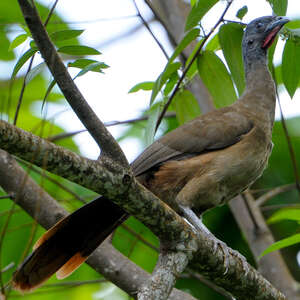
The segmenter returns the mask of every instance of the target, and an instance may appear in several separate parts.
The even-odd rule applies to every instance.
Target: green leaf
[[[268,51],[268,67],[271,73],[273,78],[276,78],[277,82],[277,84],[280,84],[278,80],[278,74],[272,71],[276,71],[273,69],[274,63],[273,65],[273,60],[278,40],[278,36],[277,36],[271,46]],[[280,73],[280,75],[280,80],[282,77]]]
[[[191,61],[194,57],[199,49],[202,45],[203,41],[203,39],[202,39],[198,41],[198,42],[189,56],[185,64],[187,66],[189,65]],[[191,79],[198,73],[197,66],[197,60],[194,60],[193,64],[192,65],[189,69],[186,75],[187,77],[187,78]]]
[[[18,35],[11,43],[8,49],[8,51],[12,51],[12,50],[20,45],[24,42],[25,42],[28,37],[28,34],[20,34],[22,35]]]
[[[196,4],[197,0],[190,0],[191,7],[192,7]]]
[[[147,146],[153,143],[155,134],[155,129],[158,118],[161,110],[160,109],[160,104],[159,104],[154,107],[154,108],[150,113],[147,123],[145,131],[145,141]]]
[[[33,48],[37,48],[37,46],[34,40],[31,40],[30,43],[30,47]]]
[[[54,78],[49,85],[46,92],[44,97],[43,100],[41,110],[42,112],[47,99],[56,83],[56,81]]]
[[[247,14],[248,10],[248,8],[246,4],[245,6],[244,6],[237,11],[236,17],[240,19],[241,21],[246,14]]]
[[[62,31],[57,31],[52,33],[50,36],[51,40],[55,42],[58,41],[62,41],[78,37],[80,35],[85,31],[83,30],[60,30]]]
[[[0,60],[7,61],[11,61],[15,59],[15,55],[13,51],[8,51],[9,48],[11,43],[7,36],[7,31],[6,29],[5,31],[3,26],[2,29],[0,27]],[[3,22],[3,15],[1,9],[1,22]],[[7,21],[10,22],[12,21]]]
[[[101,66],[102,62],[96,62],[92,63],[83,68],[74,78],[73,80],[74,80],[78,77],[82,76],[88,72],[91,71],[100,73],[104,73],[103,72],[101,68]]]
[[[284,220],[289,220],[300,221],[300,209],[290,208],[288,209],[282,209],[274,213],[268,220],[268,224],[270,224]]]
[[[199,36],[200,30],[195,28],[188,32],[181,41],[176,48],[173,54],[169,60],[168,64],[172,63],[177,56],[193,41]]]
[[[300,235],[299,233],[292,236],[281,240],[277,242],[276,242],[270,246],[265,250],[262,253],[259,257],[260,258],[265,255],[269,253],[286,247],[296,244],[300,242]]]
[[[31,48],[25,52],[19,59],[16,64],[13,70],[13,72],[11,78],[13,79],[16,75],[18,72],[31,56],[35,54],[38,50],[38,48]]]
[[[46,64],[47,63],[43,62],[37,65],[33,68],[32,68],[28,74],[27,73],[26,79],[25,81],[26,85],[34,78],[39,74],[40,74],[46,65]]]
[[[187,31],[194,27],[198,25],[202,18],[218,1],[219,0],[198,0],[197,2],[192,8],[187,18],[187,19],[185,27],[185,31]]]
[[[215,103],[216,107],[220,107],[229,105],[233,103],[237,98],[231,78],[223,62],[214,52],[210,51],[204,51],[198,58],[197,63],[198,67],[198,71],[201,78],[209,91]]]
[[[286,15],[288,2],[287,0],[267,0],[270,4],[272,8],[274,13],[279,16],[284,16]]]
[[[26,32],[28,36],[31,36],[31,33],[28,27],[27,26],[23,24],[19,24],[20,27]]]
[[[245,87],[244,72],[243,62],[242,55],[242,46],[241,46],[243,34],[243,29],[240,24],[232,23],[227,23],[229,24],[222,25],[219,31],[219,41],[225,58],[233,79],[237,88],[239,95],[243,93]]]
[[[183,90],[176,94],[174,101],[175,109],[176,113],[176,117],[180,125],[184,124],[188,121],[193,119],[200,115],[200,109],[197,101],[193,94],[189,91],[187,90]]]
[[[179,62],[174,62],[176,63],[167,64],[164,70],[159,76],[155,82],[154,85],[151,96],[150,100],[150,104],[151,106],[156,97],[159,92],[168,79],[171,77],[174,72],[178,72],[176,71],[181,67],[181,63]]]
[[[300,67],[299,63],[300,57],[300,44],[296,43],[292,40],[287,40],[284,48],[282,62],[282,76],[284,84],[291,98],[293,97],[298,85],[300,78]]]
[[[83,69],[89,65],[93,63],[97,63],[98,62],[97,60],[81,58],[74,61],[75,62],[70,62],[68,63],[68,67],[74,67],[78,68]],[[102,62],[101,63],[101,68],[104,69],[109,68],[109,66]]]
[[[68,67],[74,67],[79,68],[82,70],[72,79],[74,80],[78,77],[79,77],[85,74],[90,71],[94,72],[103,73],[102,69],[105,69],[109,67],[109,66],[102,62],[99,62],[95,60],[87,59],[79,59],[75,61],[68,63]]]
[[[171,92],[177,83],[179,79],[178,73],[176,72],[174,72],[168,80],[165,85],[164,91],[163,92],[165,96],[168,96],[170,92]]]
[[[284,27],[290,29],[299,29],[300,27],[300,20],[298,19],[294,19],[292,20],[286,24],[285,25]]]
[[[77,45],[73,45],[69,46],[64,46],[58,49],[57,51],[61,53],[72,55],[97,55],[102,54],[97,50],[95,49],[87,46]]]
[[[220,49],[219,37],[217,33],[216,36],[215,34],[211,40],[210,38],[210,41],[206,44],[205,49],[206,50],[214,51],[214,52]]]
[[[132,93],[136,92],[140,90],[146,90],[144,91],[152,90],[153,86],[154,86],[154,82],[152,81],[145,81],[147,82],[142,82],[137,84],[130,89],[128,93]]]

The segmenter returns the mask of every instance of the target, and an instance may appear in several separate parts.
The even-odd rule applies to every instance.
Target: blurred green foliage
[[[240,41],[244,25],[225,23],[205,47],[197,62],[193,64],[188,74],[188,80],[200,75],[212,95],[216,108],[232,103],[244,88]],[[147,121],[136,122],[127,126],[119,141],[130,138],[138,139],[142,145],[146,145],[145,135],[152,138],[159,110],[171,95],[185,66],[181,61],[174,61],[191,42],[196,42],[196,49],[201,45],[203,36],[202,28],[198,25],[201,19],[217,1],[212,0],[194,1],[186,27],[187,32],[185,37],[175,50],[170,60],[156,80],[137,84],[130,92],[152,89],[151,106],[143,114],[152,117]],[[4,228],[8,217],[12,214],[0,252],[0,270],[11,263],[18,265],[30,250],[33,243],[44,230],[39,226],[24,212],[7,199],[0,199],[0,231]],[[150,273],[155,265],[157,257],[158,239],[142,224],[131,216],[126,222],[124,226],[120,226],[113,235],[113,245],[130,259]],[[55,124],[55,118],[43,119],[39,112],[49,84],[49,74],[42,70],[29,83],[25,90],[17,126],[46,138],[55,135],[63,133],[64,129]],[[280,121],[276,121],[273,134],[274,149],[266,171],[252,188],[259,190],[258,195],[262,194],[264,189],[269,189],[295,181],[285,134]],[[71,212],[82,204],[68,189],[87,201],[93,198],[94,193],[57,176],[36,168],[29,173],[45,190]],[[249,248],[227,206],[212,209],[204,215],[204,221],[214,234],[233,248],[237,249],[253,263]],[[17,30],[22,36],[18,42],[23,42],[28,32],[16,1],[0,1],[1,22],[0,27],[0,62],[17,61],[15,51],[8,51],[11,39],[10,34]],[[77,287],[65,286],[46,286],[58,282],[54,276],[44,286],[32,294],[24,295],[23,299],[91,299],[93,294],[108,289],[110,285],[94,283]],[[169,112],[176,113],[176,117],[165,118],[157,135],[162,135],[200,114],[196,98],[184,86],[189,83],[183,81],[178,92],[169,108]],[[14,80],[10,80],[11,74],[2,74],[0,82],[0,113],[2,119],[13,121],[24,78],[24,67]],[[67,47],[73,55],[74,45],[81,46],[77,38],[81,31],[68,31],[71,29],[55,11],[46,29],[55,38],[55,44],[58,48]],[[299,84],[299,73],[294,63],[286,63],[282,69],[280,64],[275,67],[276,80],[282,89],[286,86],[292,97]],[[201,299],[226,299],[192,277],[179,278],[176,286]],[[295,190],[287,193],[276,196],[265,204],[266,218],[274,212],[273,206],[299,203],[299,195]],[[299,222],[284,220],[271,226],[275,235],[279,239],[298,233],[299,229]],[[292,142],[296,157],[300,156],[300,117],[287,120],[288,131]],[[83,266],[62,282],[92,280],[102,277],[87,265]],[[285,257],[296,278],[300,278],[299,268],[295,267],[296,255],[299,250],[299,245],[284,250]],[[297,48],[297,32],[293,31],[299,27],[300,22],[296,20],[286,36],[289,47]],[[90,66],[81,62],[88,62],[82,58],[74,63],[84,71],[99,71],[108,66],[102,63]],[[47,98],[47,102],[61,105],[63,111],[65,104],[61,93],[52,91]],[[58,144],[75,152],[80,152],[72,138],[60,139]],[[287,1],[269,1],[276,12],[285,13]],[[128,296],[115,289],[108,299],[128,299]],[[49,13],[49,7],[37,5],[43,21]],[[2,274],[2,282],[7,283],[10,279],[15,267]],[[247,7],[243,7],[238,16],[242,19],[247,12]],[[223,52],[227,65],[218,56],[220,49]],[[12,290],[8,298],[15,298],[20,295]],[[299,61],[298,52],[294,51],[294,61]],[[27,172],[30,168],[25,164],[21,164]],[[187,60],[187,65],[192,59],[193,52]],[[57,187],[57,182],[68,188]],[[288,60],[290,48],[285,51]],[[51,179],[41,176],[44,172]],[[293,77],[288,75],[293,71]],[[2,190],[1,195],[6,195]]]

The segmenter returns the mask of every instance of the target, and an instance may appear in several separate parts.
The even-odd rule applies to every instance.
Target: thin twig
[[[27,0],[18,0],[21,9],[25,20],[30,31],[48,67],[69,104],[78,117],[91,134],[101,150],[101,159],[112,160],[126,169],[129,169],[129,165],[125,156],[119,145],[112,136],[89,105],[73,81],[69,73],[57,52],[55,47],[51,41],[41,21],[35,5],[31,5]]]
[[[189,63],[183,72],[176,85],[166,104],[165,104],[163,109],[158,119],[156,124],[155,131],[156,132],[168,108],[175,96],[179,89],[181,84],[190,68],[193,64],[196,59],[199,55],[204,45],[209,38],[223,20],[223,18],[233,2],[233,0],[229,1],[228,1],[227,5],[218,21],[216,23],[210,31],[204,38],[201,43],[198,49]]]
[[[81,202],[81,203],[86,204],[87,202],[75,192],[70,189],[69,188],[53,178],[49,176],[44,172],[41,172],[38,168],[24,160],[21,159],[17,157],[15,157],[16,160],[21,163],[26,165],[26,166],[30,167],[30,171],[31,170],[38,174],[42,177],[46,178],[49,181],[53,183],[63,190],[70,194],[76,199]]]
[[[16,263],[12,262],[10,263],[5,267],[1,270],[1,273],[3,273],[9,270],[15,266],[15,264]]]
[[[245,24],[244,22],[231,20],[223,19],[224,22],[229,23],[235,23],[243,26],[247,26],[246,22]]]
[[[166,31],[170,40],[170,41],[174,48],[177,46],[177,42],[175,38],[170,30],[168,30],[168,26],[167,25],[164,21],[159,15],[155,9],[152,3],[148,0],[144,0],[144,1],[150,9],[152,12],[155,18],[163,27]],[[186,59],[186,58],[183,53],[183,57],[185,61]]]
[[[135,237],[141,242],[145,245],[157,252],[159,252],[159,249],[153,245],[145,239],[139,234],[132,229],[124,223],[120,226],[130,233]]]
[[[299,195],[300,197],[300,179],[298,167],[295,153],[290,136],[288,131],[286,122],[284,117],[282,108],[279,95],[276,74],[274,66],[274,64],[272,64],[272,69],[274,76],[275,88],[276,96],[278,100],[279,108],[280,110],[281,122],[286,139],[292,163],[295,179],[296,183],[296,187]]]
[[[72,287],[79,286],[89,284],[91,284],[107,282],[107,280],[103,278],[102,279],[98,279],[82,281],[72,281],[60,282],[56,283],[48,284],[41,286],[41,288],[48,288],[57,287],[74,286]]]
[[[31,221],[31,222],[26,223],[12,227],[8,228],[6,231],[6,233],[9,233],[14,232],[21,229],[29,227],[34,225],[34,222]]]
[[[289,151],[292,162],[293,169],[296,183],[296,187],[299,194],[300,196],[300,180],[298,167],[294,149],[292,144],[291,140],[287,127],[280,102],[279,96],[277,91],[277,93],[278,101],[280,110],[281,120],[282,125],[285,135]]]
[[[6,195],[0,196],[0,199],[10,199],[12,196],[8,194],[9,195]]]
[[[263,206],[261,207],[261,211],[265,211],[276,210],[284,208],[298,208],[298,209],[300,208],[300,204],[296,203],[292,203],[288,204],[284,204],[272,205]]]
[[[53,13],[57,5],[59,0],[56,0],[52,6],[48,15],[44,23],[45,28],[48,24],[52,15],[53,15]]]
[[[28,75],[32,68],[33,63],[35,56],[35,54],[33,54],[30,60],[29,65],[26,72],[25,77],[24,75],[22,86],[19,97],[17,107],[15,112],[13,124],[16,125],[20,110],[23,99],[24,94],[26,86],[26,80]],[[52,7],[51,8],[49,13],[47,17],[45,23],[44,21],[44,26],[46,27],[52,15],[57,4],[59,0],[56,0]]]
[[[23,79],[22,85],[16,109],[14,117],[13,124],[16,125],[20,110],[23,99],[24,94],[26,86],[26,79],[28,75],[31,70],[33,62],[35,55],[34,53],[30,60],[29,65],[27,69],[26,73]]]
[[[4,238],[8,230],[8,226],[10,221],[13,214],[13,211],[17,203],[13,202],[8,215],[3,226],[0,236],[0,270],[1,268],[1,264],[2,250]],[[5,288],[2,276],[2,272],[0,272],[0,285],[2,296],[3,294],[5,298]]]
[[[105,241],[88,259],[89,264],[98,272],[102,274],[108,279],[132,296],[136,296],[136,291],[150,275],[133,263],[115,249],[112,245]],[[66,211],[38,185],[29,177],[25,187],[22,193],[18,203],[26,212],[37,220],[40,224],[48,229],[55,224],[58,220],[67,215]],[[0,151],[0,176],[3,189],[8,193],[19,191],[19,183],[26,174],[23,168],[11,157],[3,151]],[[173,288],[171,299],[187,299],[196,300],[191,296]],[[42,201],[41,209],[36,212],[36,208]]]
[[[223,295],[226,299],[235,300],[235,298],[227,292],[227,291],[213,283],[200,274],[188,268],[184,271],[186,271],[188,275],[188,278],[194,278],[198,280],[202,283],[209,287],[221,295]],[[186,274],[182,274],[183,279],[185,275]]]
[[[154,34],[151,29],[147,22],[143,17],[137,5],[135,0],[133,0],[134,5],[137,11],[138,16],[141,20],[143,24],[146,28],[157,44],[168,61],[169,57],[166,51],[160,42]]]
[[[137,118],[121,121],[112,121],[104,123],[105,126],[107,127],[119,125],[130,124],[142,121],[148,120],[149,116],[145,116]],[[51,142],[56,142],[56,141],[71,137],[73,136],[87,131],[86,129],[76,131],[67,133],[63,133],[48,137],[47,140]],[[168,112],[167,114],[166,112],[165,118],[172,118],[176,117],[176,113],[172,112]]]
[[[279,194],[282,193],[292,190],[296,188],[296,184],[294,182],[293,184],[289,184],[277,187],[269,191],[258,198],[255,202],[257,206],[261,206],[264,204],[269,200]]]
[[[11,210],[9,210],[11,209],[0,212],[0,217],[2,217],[10,213]],[[12,213],[15,214],[13,213],[18,213],[23,211],[23,210],[19,208],[15,208],[17,209],[14,209]]]

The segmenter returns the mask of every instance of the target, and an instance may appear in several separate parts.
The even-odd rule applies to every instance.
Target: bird
[[[280,30],[289,20],[280,16],[264,16],[253,20],[246,27],[242,41],[242,50],[245,73],[246,88],[241,97],[231,105],[203,114],[161,137],[143,151],[131,164],[133,172],[139,182],[166,203],[180,215],[187,219],[195,229],[202,228],[201,216],[204,211],[223,204],[249,187],[263,173],[272,150],[272,131],[274,120],[276,96],[274,83],[268,68],[267,52]],[[100,196],[61,220],[44,234],[36,243],[32,252],[17,269],[13,276],[13,288],[24,292],[34,290],[56,272],[58,279],[65,278],[78,268],[87,258],[128,216],[124,210],[104,196]]]

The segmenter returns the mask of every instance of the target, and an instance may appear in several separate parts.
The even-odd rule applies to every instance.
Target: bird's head
[[[267,50],[272,44],[281,28],[290,20],[286,18],[279,16],[266,16],[255,19],[248,24],[244,33],[242,44],[243,54],[245,62],[256,60],[263,60],[266,58]]]

